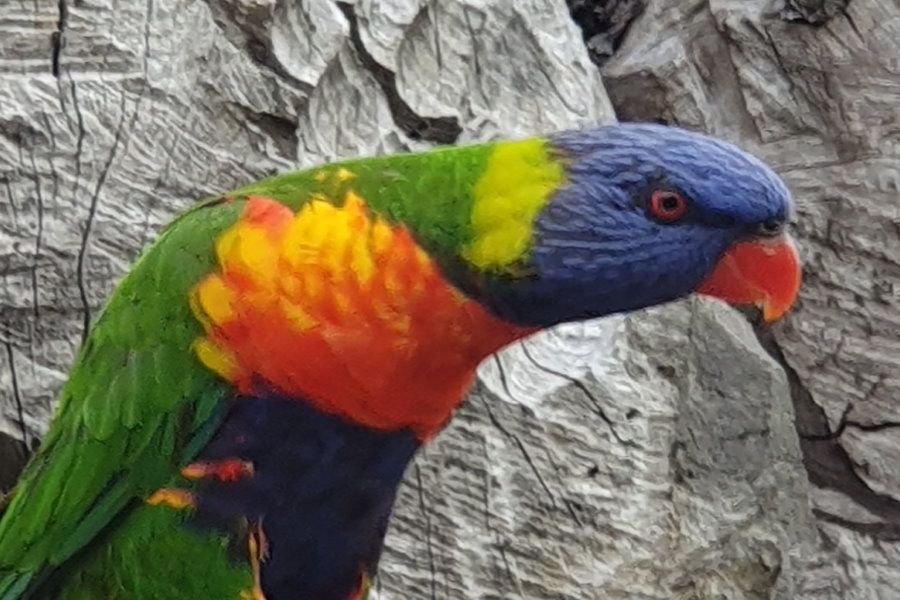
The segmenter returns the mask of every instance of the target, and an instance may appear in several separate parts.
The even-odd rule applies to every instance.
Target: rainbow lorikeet
[[[0,599],[211,600],[353,600],[364,598],[377,562],[397,486],[414,452],[447,424],[484,358],[517,339],[555,324],[652,306],[698,291],[734,303],[758,304],[769,321],[780,317],[794,301],[801,280],[798,256],[784,228],[791,207],[783,181],[761,162],[729,144],[675,128],[645,124],[618,124],[525,139],[342,162],[268,179],[200,204],[175,220],[126,275],[96,321],[71,371],[48,435],[20,479],[0,522]]]

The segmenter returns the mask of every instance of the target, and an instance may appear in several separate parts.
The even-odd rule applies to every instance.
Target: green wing
[[[203,205],[179,218],[145,254],[123,280],[97,320],[72,369],[47,438],[23,474],[0,523],[0,600],[17,599],[94,538],[127,504],[140,501],[171,478],[173,473],[206,443],[217,426],[229,388],[195,360],[190,346],[200,331],[187,303],[187,292],[213,265],[212,243],[217,233],[233,222],[242,203]]]

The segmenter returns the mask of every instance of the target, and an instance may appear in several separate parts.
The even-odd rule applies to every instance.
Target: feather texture
[[[190,310],[190,291],[217,269],[216,240],[224,245],[223,234],[238,221],[251,195],[260,194],[276,199],[293,214],[314,199],[339,204],[351,189],[366,201],[367,208],[390,223],[403,222],[421,247],[436,260],[456,260],[462,247],[473,238],[470,215],[476,198],[472,192],[497,144],[445,149],[422,154],[362,159],[281,176],[257,183],[222,198],[204,202],[177,219],[143,255],[125,277],[97,319],[70,372],[48,435],[22,476],[0,522],[0,600],[15,600],[34,593],[47,580],[63,577],[74,562],[92,560],[92,542],[115,520],[114,530],[125,535],[150,535],[146,527],[175,527],[167,519],[132,509],[166,483],[201,451],[214,434],[237,389],[197,358],[193,345],[204,336],[203,325]],[[421,428],[423,433],[437,427],[436,416]],[[245,257],[252,262],[265,258],[253,254]]]

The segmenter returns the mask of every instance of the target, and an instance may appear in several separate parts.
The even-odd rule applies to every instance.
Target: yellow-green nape
[[[530,138],[524,140],[498,143],[488,159],[486,169],[473,188],[474,202],[471,215],[471,240],[463,250],[463,257],[478,270],[499,272],[510,271],[529,251],[532,240],[534,220],[556,190],[563,184],[565,173],[562,162],[551,154],[547,141],[541,138]]]

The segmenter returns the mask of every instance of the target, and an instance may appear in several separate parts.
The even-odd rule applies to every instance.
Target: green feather
[[[194,431],[178,432],[181,422],[204,424],[211,414],[209,396],[221,403],[227,386],[202,367],[189,350],[200,329],[186,304],[187,290],[212,268],[211,241],[228,224],[229,218],[210,219],[202,213],[225,205],[215,205],[183,215],[163,236],[167,243],[157,244],[146,253],[122,283],[98,319],[71,372],[48,438],[21,478],[0,525],[0,580],[23,580],[64,563],[94,538],[127,503],[142,499],[166,483],[183,463],[181,447],[189,442],[200,449],[215,429],[205,426],[201,431],[206,439],[194,440]],[[166,281],[148,286],[148,274],[167,273]],[[198,419],[193,409],[201,403],[205,419]],[[164,327],[165,321],[181,321],[182,327]],[[234,219],[235,207],[220,208]]]

